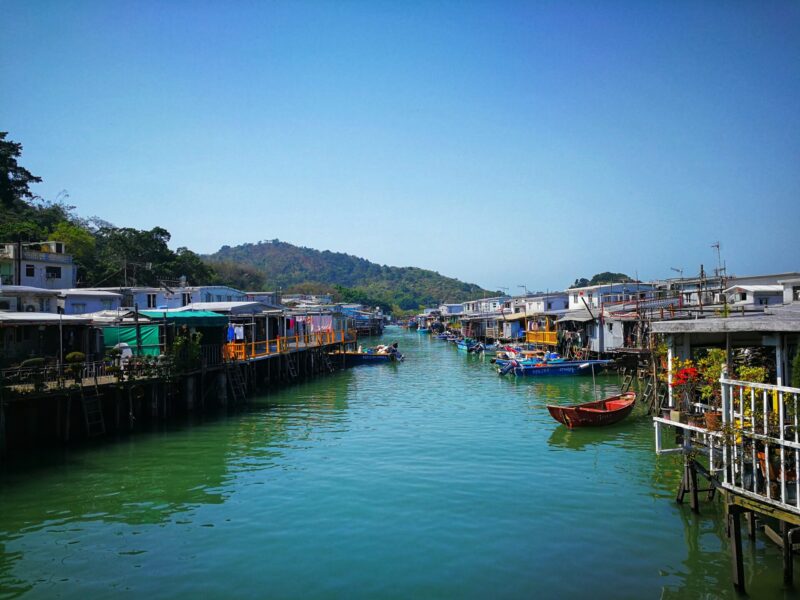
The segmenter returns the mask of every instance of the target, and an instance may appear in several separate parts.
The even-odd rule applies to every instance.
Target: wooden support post
[[[696,471],[693,459],[688,459],[686,464],[690,498],[690,504],[691,508],[694,513],[699,513],[698,487],[697,486],[697,471]]]
[[[687,469],[685,463],[684,466],[682,476],[676,497],[676,503],[682,504],[688,487],[687,476]]]
[[[793,547],[789,537],[790,525],[785,521],[780,521],[780,529],[782,544],[783,581],[785,585],[791,585],[793,582]]]
[[[731,549],[731,558],[733,585],[739,591],[744,593],[745,589],[745,584],[742,554],[741,529],[740,517],[741,509],[736,506],[728,505],[728,533]]]
[[[756,536],[756,513],[752,511],[747,511],[746,514],[748,535],[749,539],[754,541]]]
[[[0,458],[4,458],[6,454],[6,427],[5,406],[5,402],[1,396],[0,398]],[[0,390],[0,396],[2,393]]]
[[[63,441],[68,442],[70,438],[70,429],[71,421],[70,417],[71,413],[72,398],[72,394],[69,392],[67,393],[66,404],[64,422],[64,434]]]

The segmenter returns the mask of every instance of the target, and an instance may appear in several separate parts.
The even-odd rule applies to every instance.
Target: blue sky
[[[23,164],[45,180],[35,191],[50,199],[65,189],[82,216],[96,215],[121,226],[168,228],[175,245],[209,253],[224,245],[275,238],[315,248],[349,252],[384,264],[421,266],[489,287],[559,288],[603,270],[622,271],[644,278],[671,276],[670,266],[694,273],[717,262],[711,244],[719,240],[730,272],[742,274],[800,269],[800,7],[799,3],[681,2],[53,2],[0,0],[6,26],[0,45],[0,128],[24,145]]]

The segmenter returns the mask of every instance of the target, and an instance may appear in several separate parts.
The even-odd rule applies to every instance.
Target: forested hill
[[[257,271],[270,288],[298,292],[335,292],[341,299],[380,304],[404,310],[411,310],[441,302],[457,303],[498,293],[420,268],[383,266],[348,254],[300,247],[277,240],[234,246],[223,246],[217,253],[203,257],[219,273],[239,270],[243,267]],[[235,279],[236,273],[232,272],[230,277]]]

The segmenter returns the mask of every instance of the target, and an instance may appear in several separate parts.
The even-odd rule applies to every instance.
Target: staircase
[[[335,369],[333,365],[329,354],[323,351],[322,355],[323,359],[323,363],[329,372],[334,373]]]

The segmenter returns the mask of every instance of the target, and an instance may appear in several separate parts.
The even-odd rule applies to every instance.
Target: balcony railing
[[[557,337],[557,332],[553,331],[526,331],[526,342],[534,344],[557,345],[558,342]]]
[[[660,454],[675,452],[696,452],[708,457],[710,473],[721,479],[719,486],[733,493],[800,515],[800,409],[800,389],[790,387],[724,379],[720,380],[721,396],[721,428],[711,430],[701,421],[689,424],[658,417],[654,418],[656,433],[656,451]],[[680,430],[683,439],[681,448],[666,449],[663,443],[663,427],[672,427]],[[704,404],[694,403],[695,412],[704,413],[716,409]]]
[[[357,341],[357,330],[326,331],[300,335],[278,337],[272,340],[267,340],[243,342],[229,342],[223,348],[223,357],[227,360],[245,360],[266,357],[276,354],[281,354],[300,349],[330,345],[338,343],[353,343]]]

